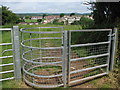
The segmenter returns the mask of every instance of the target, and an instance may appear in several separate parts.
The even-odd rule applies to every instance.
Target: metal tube
[[[76,61],[88,59],[101,57],[106,56],[110,55],[108,54],[110,53],[106,53],[104,54],[94,55],[92,56],[84,57],[73,59],[69,60],[72,61]]]
[[[109,73],[109,66],[110,60],[110,56],[111,44],[111,39],[112,31],[109,32],[110,37],[109,35],[108,38],[110,42],[108,45],[108,52],[109,54],[107,60],[108,67],[105,69],[107,69],[107,73]]]
[[[12,43],[0,43],[0,46],[7,45],[12,45]]]
[[[70,64],[71,60],[70,62],[71,57],[70,59],[71,53],[71,33],[72,32],[68,31],[68,55],[67,68],[67,86],[69,86],[70,82]]]
[[[12,29],[13,33],[13,46],[14,52],[13,50],[14,60],[14,64],[15,76],[16,81],[17,80],[21,80],[21,71],[20,58],[20,52],[19,39],[19,27],[17,26],[13,26],[13,31]]]
[[[0,80],[1,81],[2,81],[14,79],[14,77],[9,78],[1,79]]]
[[[37,88],[54,88],[59,87],[64,85],[64,84],[52,85],[38,85],[30,82],[24,77],[23,77],[26,83],[30,85],[31,86],[33,86]]]
[[[85,80],[87,80],[101,76],[108,74],[106,73],[102,73],[100,74],[99,74],[92,76],[84,78],[77,80],[71,81],[70,84],[78,82]]]
[[[45,48],[33,47],[27,46],[22,43],[21,44],[22,46],[26,48],[35,49],[42,49],[40,50],[44,49],[42,50],[53,49],[62,49],[63,47],[64,46],[58,47],[51,47]]]
[[[42,34],[53,34],[60,33],[64,33],[62,31],[58,32],[57,30],[57,32],[53,31],[49,32],[45,31],[47,32],[43,32],[31,31],[23,31],[21,32],[28,33],[34,33],[39,34],[37,33]]]
[[[105,65],[101,65],[88,68],[79,70],[76,70],[69,73],[71,74],[78,73],[79,72],[83,72],[89,70],[95,69],[108,66],[108,64],[103,64]]]
[[[86,46],[99,45],[105,44],[109,44],[110,42],[111,41],[106,41],[108,42],[105,42],[93,43],[81,44],[70,45],[72,46],[70,47],[75,47]]]
[[[112,36],[113,40],[112,38],[112,44],[111,42],[112,46],[111,48],[112,48],[111,52],[111,56],[110,67],[111,72],[113,69],[115,57],[116,47],[116,43],[117,39],[116,41],[117,37],[117,28],[114,28],[113,33],[113,38]]]
[[[4,64],[0,65],[1,66],[3,66],[14,65],[14,63],[10,63],[8,64]]]
[[[13,57],[13,55],[9,56],[6,56],[0,57],[0,59],[9,58]]]
[[[13,29],[9,28],[0,28],[0,31],[11,31]]]
[[[30,60],[32,61],[33,57],[32,52],[32,48],[30,50]],[[32,37],[32,34],[30,32],[30,47],[32,47],[32,40],[31,41]],[[34,77],[32,77],[32,83],[34,83]],[[34,66],[32,62],[32,67]],[[32,73],[33,73],[33,69],[32,68]]]
[[[108,31],[112,31],[112,29],[86,29],[82,30],[69,30],[72,32],[88,32],[95,31],[93,32],[98,31],[104,31],[102,32]]]
[[[11,71],[6,71],[0,72],[0,74],[2,74],[14,72],[14,70],[9,70]]]
[[[64,87],[66,87],[67,79],[67,31],[64,31],[64,42],[63,55],[63,62],[62,60],[63,64],[62,70],[63,74],[63,77]]]

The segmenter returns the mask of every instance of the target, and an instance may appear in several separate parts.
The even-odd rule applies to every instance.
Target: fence
[[[65,31],[63,27],[36,27],[34,28],[27,28],[21,29],[22,35],[22,44],[21,42],[22,50],[22,57],[23,61],[22,63],[23,75],[24,81],[30,85],[35,87],[46,88],[50,88],[63,86],[65,87],[82,82],[82,81],[101,76],[108,74],[111,69],[112,71],[113,67],[115,54],[116,38],[117,29],[111,30],[113,29],[99,29],[79,30],[75,30]],[[0,43],[0,49],[2,54],[0,58],[2,62],[0,65],[1,68],[2,66],[2,72],[1,70],[0,74],[2,77],[0,80],[1,81],[13,79],[19,80],[22,78],[21,75],[20,57],[19,36],[19,29],[16,25],[12,28],[4,28],[0,29],[0,32],[3,32],[4,34],[2,43]],[[10,40],[6,39],[5,40],[6,35]]]
[[[76,83],[82,82],[82,81],[101,76],[105,75],[109,73],[110,72],[108,71],[113,69],[114,57],[115,50],[116,32],[118,30],[113,30],[115,31],[114,33],[112,29],[101,29],[79,30],[75,30],[65,31],[64,32],[63,27],[38,27],[34,28],[29,28],[21,29],[22,35],[22,42],[21,44],[23,48],[22,53],[24,78],[25,82],[32,86],[36,87],[45,88],[50,88],[62,86],[67,87],[65,86],[70,86]]]
[[[0,44],[1,54],[0,58],[1,62],[0,66],[2,69],[2,71],[0,73],[1,76],[0,81],[15,79],[17,80],[21,79],[21,71],[20,62],[20,58],[19,43],[19,37],[18,35],[19,31],[18,27],[14,26],[13,28],[1,28],[0,30],[1,34],[3,33],[7,33],[3,35],[6,35],[1,37],[3,38],[0,39],[4,38]],[[9,41],[8,39],[9,37]]]

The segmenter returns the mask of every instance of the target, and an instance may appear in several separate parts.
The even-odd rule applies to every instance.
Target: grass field
[[[25,19],[25,22],[29,23],[30,22],[37,22],[37,19]]]
[[[101,78],[95,79],[97,80],[90,81],[82,85],[78,85],[77,88],[115,88],[120,86],[117,84],[116,74],[112,73],[108,74],[110,75]],[[44,25],[19,25],[19,28],[23,28],[38,27],[47,27],[51,26],[49,27],[55,27],[53,26],[57,27],[61,26],[64,27],[64,30],[79,30],[83,28],[79,25],[58,25],[46,24]],[[18,84],[18,82],[14,80],[11,80],[7,81],[3,81],[2,84],[2,88],[32,88],[28,86],[23,82],[19,82]],[[9,32],[3,32],[2,35],[2,42],[7,43],[5,42],[10,42]],[[3,61],[2,59],[2,63],[9,63],[10,60],[10,62],[13,60],[11,59],[7,60],[5,60]],[[2,68],[2,70],[8,70],[8,68],[11,69],[14,67],[4,67],[6,68]],[[8,77],[14,75],[10,73],[11,74],[7,74],[2,77]],[[0,50],[2,48],[2,51],[6,49],[6,47],[1,47],[0,46]],[[11,52],[10,52],[6,53],[4,54],[7,55],[11,54]],[[21,31],[20,33],[20,42],[21,40]],[[8,49],[12,47],[10,46],[7,47]],[[6,25],[5,27],[7,27]],[[26,37],[27,39],[27,36]]]

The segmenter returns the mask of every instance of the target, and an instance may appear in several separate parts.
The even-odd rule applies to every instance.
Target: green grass
[[[7,80],[9,81],[5,81],[2,83],[2,87],[5,88],[32,88],[28,86],[23,82],[19,81],[20,82],[13,80]]]
[[[48,24],[40,24],[38,25],[17,25],[21,28],[25,28],[36,27],[61,27],[59,26],[64,27],[64,30],[79,30],[83,28],[79,25],[60,25]]]
[[[25,19],[25,22],[29,23],[30,22],[37,22],[37,19]]]

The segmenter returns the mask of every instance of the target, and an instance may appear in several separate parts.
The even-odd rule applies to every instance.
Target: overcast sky
[[[86,8],[91,6],[86,5],[82,4],[84,3],[82,2],[89,1],[91,0],[58,0],[60,1],[56,0],[20,0],[22,1],[14,0],[2,0],[1,2],[0,0],[0,5],[8,6],[10,9],[11,10],[15,13],[73,13],[71,12],[78,13],[88,13],[91,11]]]

